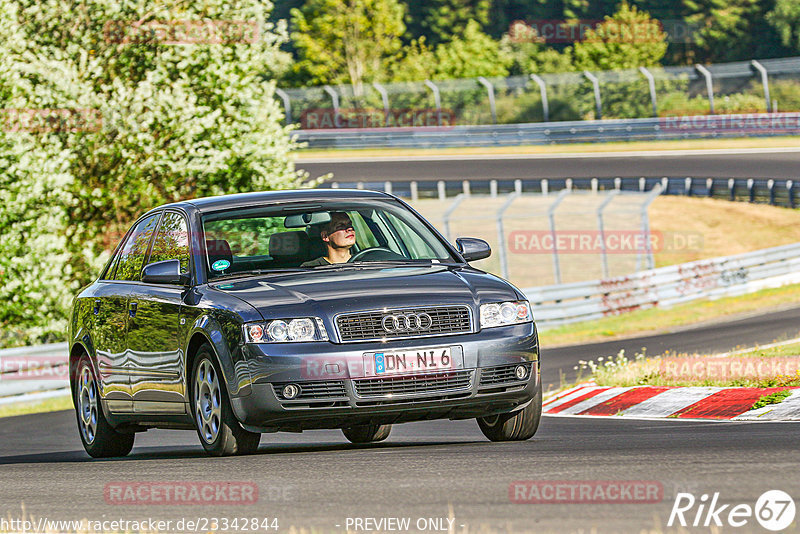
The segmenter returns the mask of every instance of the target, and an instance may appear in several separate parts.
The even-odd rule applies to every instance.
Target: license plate
[[[412,373],[424,371],[435,371],[452,369],[454,365],[450,347],[443,348],[403,351],[381,352],[374,354],[374,367],[376,375],[386,375]]]

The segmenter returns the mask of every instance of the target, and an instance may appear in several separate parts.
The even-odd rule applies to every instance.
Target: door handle
[[[95,299],[93,311],[94,315],[98,315],[100,310],[101,301],[98,298],[96,301]]]
[[[138,307],[138,303],[136,302],[131,302],[129,305],[129,315],[132,319],[136,316],[136,312]]]

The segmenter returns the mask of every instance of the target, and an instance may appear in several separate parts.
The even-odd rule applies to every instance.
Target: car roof
[[[300,201],[345,200],[359,198],[393,198],[389,195],[378,191],[351,189],[302,189],[300,190],[287,190],[243,193],[200,198],[188,200],[162,206],[155,209],[160,209],[172,207],[186,208],[190,207],[194,208],[202,213],[235,208],[253,206],[264,204]]]

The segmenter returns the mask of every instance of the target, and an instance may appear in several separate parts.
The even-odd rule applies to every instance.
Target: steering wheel
[[[378,261],[383,260],[405,259],[403,258],[405,257],[385,247],[378,246],[362,250],[351,257],[348,261],[348,263],[359,261],[361,261],[365,258],[369,258],[371,256],[375,256],[370,259]]]

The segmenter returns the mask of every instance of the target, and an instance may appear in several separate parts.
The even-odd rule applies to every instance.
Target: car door
[[[130,281],[136,271],[139,255],[143,261],[142,250],[146,250],[159,216],[155,215],[139,221],[131,231],[116,255],[104,277],[99,281],[94,300],[93,337],[103,395],[109,409],[113,412],[132,412],[132,394],[129,375],[130,371],[129,354],[127,348],[128,303],[131,289]]]
[[[129,305],[133,310],[129,317],[127,342],[131,367],[131,384],[134,412],[149,413],[184,413],[184,375],[183,354],[179,338],[179,325],[182,302],[187,288],[177,285],[144,283],[140,281],[132,286]],[[190,272],[190,260],[187,223],[183,215],[175,211],[168,211],[163,214],[147,260],[145,264],[172,259],[180,260],[182,272]]]

